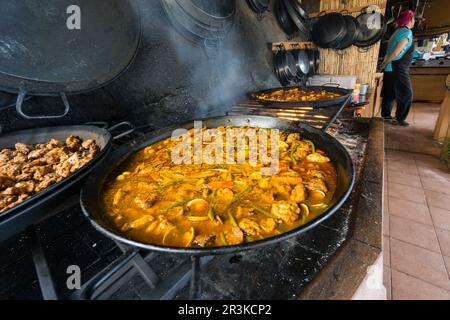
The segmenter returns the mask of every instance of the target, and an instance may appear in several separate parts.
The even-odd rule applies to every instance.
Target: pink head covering
[[[410,10],[405,10],[400,13],[397,19],[397,24],[399,27],[403,27],[407,25],[412,19],[414,16],[414,11]]]

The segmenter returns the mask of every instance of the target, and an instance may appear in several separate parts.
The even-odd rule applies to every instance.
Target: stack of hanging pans
[[[379,41],[383,36],[386,31],[386,24],[385,17],[381,14],[377,12],[364,12],[356,17],[333,12],[321,16],[313,23],[312,32],[312,40],[319,48],[330,48],[340,50],[346,49],[353,45],[360,47],[368,47]]]
[[[281,85],[286,86],[293,83],[297,82],[297,66],[295,58],[292,52],[288,51],[278,51],[274,57],[274,61],[275,73],[277,77],[281,84]]]
[[[276,0],[274,7],[274,13],[277,20],[280,26],[286,34],[291,35],[298,31],[304,34],[307,39],[311,39],[311,33],[309,25],[309,17],[307,13],[303,8],[300,0]]]
[[[284,86],[304,82],[308,77],[318,73],[319,63],[319,51],[314,49],[306,49],[306,50],[278,51],[274,57],[274,63],[275,73],[280,83]]]
[[[235,0],[161,0],[162,6],[167,17],[174,28],[179,33],[188,40],[200,46],[215,47],[225,38],[232,26],[235,13]]]
[[[319,74],[320,58],[320,54],[318,49],[307,49],[306,51],[308,55],[310,65],[309,70],[308,77],[313,76],[311,75]]]
[[[247,0],[247,3],[251,10],[258,14],[261,14],[268,10],[269,6],[269,0]]]

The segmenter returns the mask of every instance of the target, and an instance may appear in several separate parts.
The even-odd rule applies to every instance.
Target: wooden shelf
[[[316,46],[313,42],[307,41],[284,41],[280,42],[274,42],[271,44],[273,52],[277,52],[281,50],[289,51],[292,50],[307,49],[311,49],[316,48]]]
[[[360,13],[369,6],[365,5],[363,6],[353,7],[349,8],[345,8],[333,10],[325,10],[321,12],[317,12],[311,13],[309,15],[310,18],[314,18],[318,16],[320,14],[322,15],[328,13],[336,12],[343,13],[351,13],[349,14],[356,13]],[[384,4],[382,5],[376,5],[382,10],[386,8],[386,5]]]

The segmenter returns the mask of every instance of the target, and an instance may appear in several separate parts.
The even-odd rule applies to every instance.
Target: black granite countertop
[[[365,166],[361,178],[361,183],[356,207],[352,214],[350,226],[346,239],[329,262],[305,288],[300,295],[300,299],[351,299],[366,275],[368,267],[374,264],[382,251],[382,225],[383,195],[383,173],[384,151],[384,123],[379,119],[373,119],[369,122],[363,118],[358,120],[369,126],[369,133],[367,143],[367,150]]]

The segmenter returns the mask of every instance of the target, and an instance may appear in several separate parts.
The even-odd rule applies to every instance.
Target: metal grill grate
[[[250,101],[252,100],[237,103],[226,115],[240,115],[244,114],[249,115],[258,115],[271,116],[291,120],[304,122],[319,129],[326,130],[332,125],[343,109],[348,103],[349,103],[350,98],[341,104],[324,107],[303,106],[293,107],[285,107],[265,105],[256,101]]]

